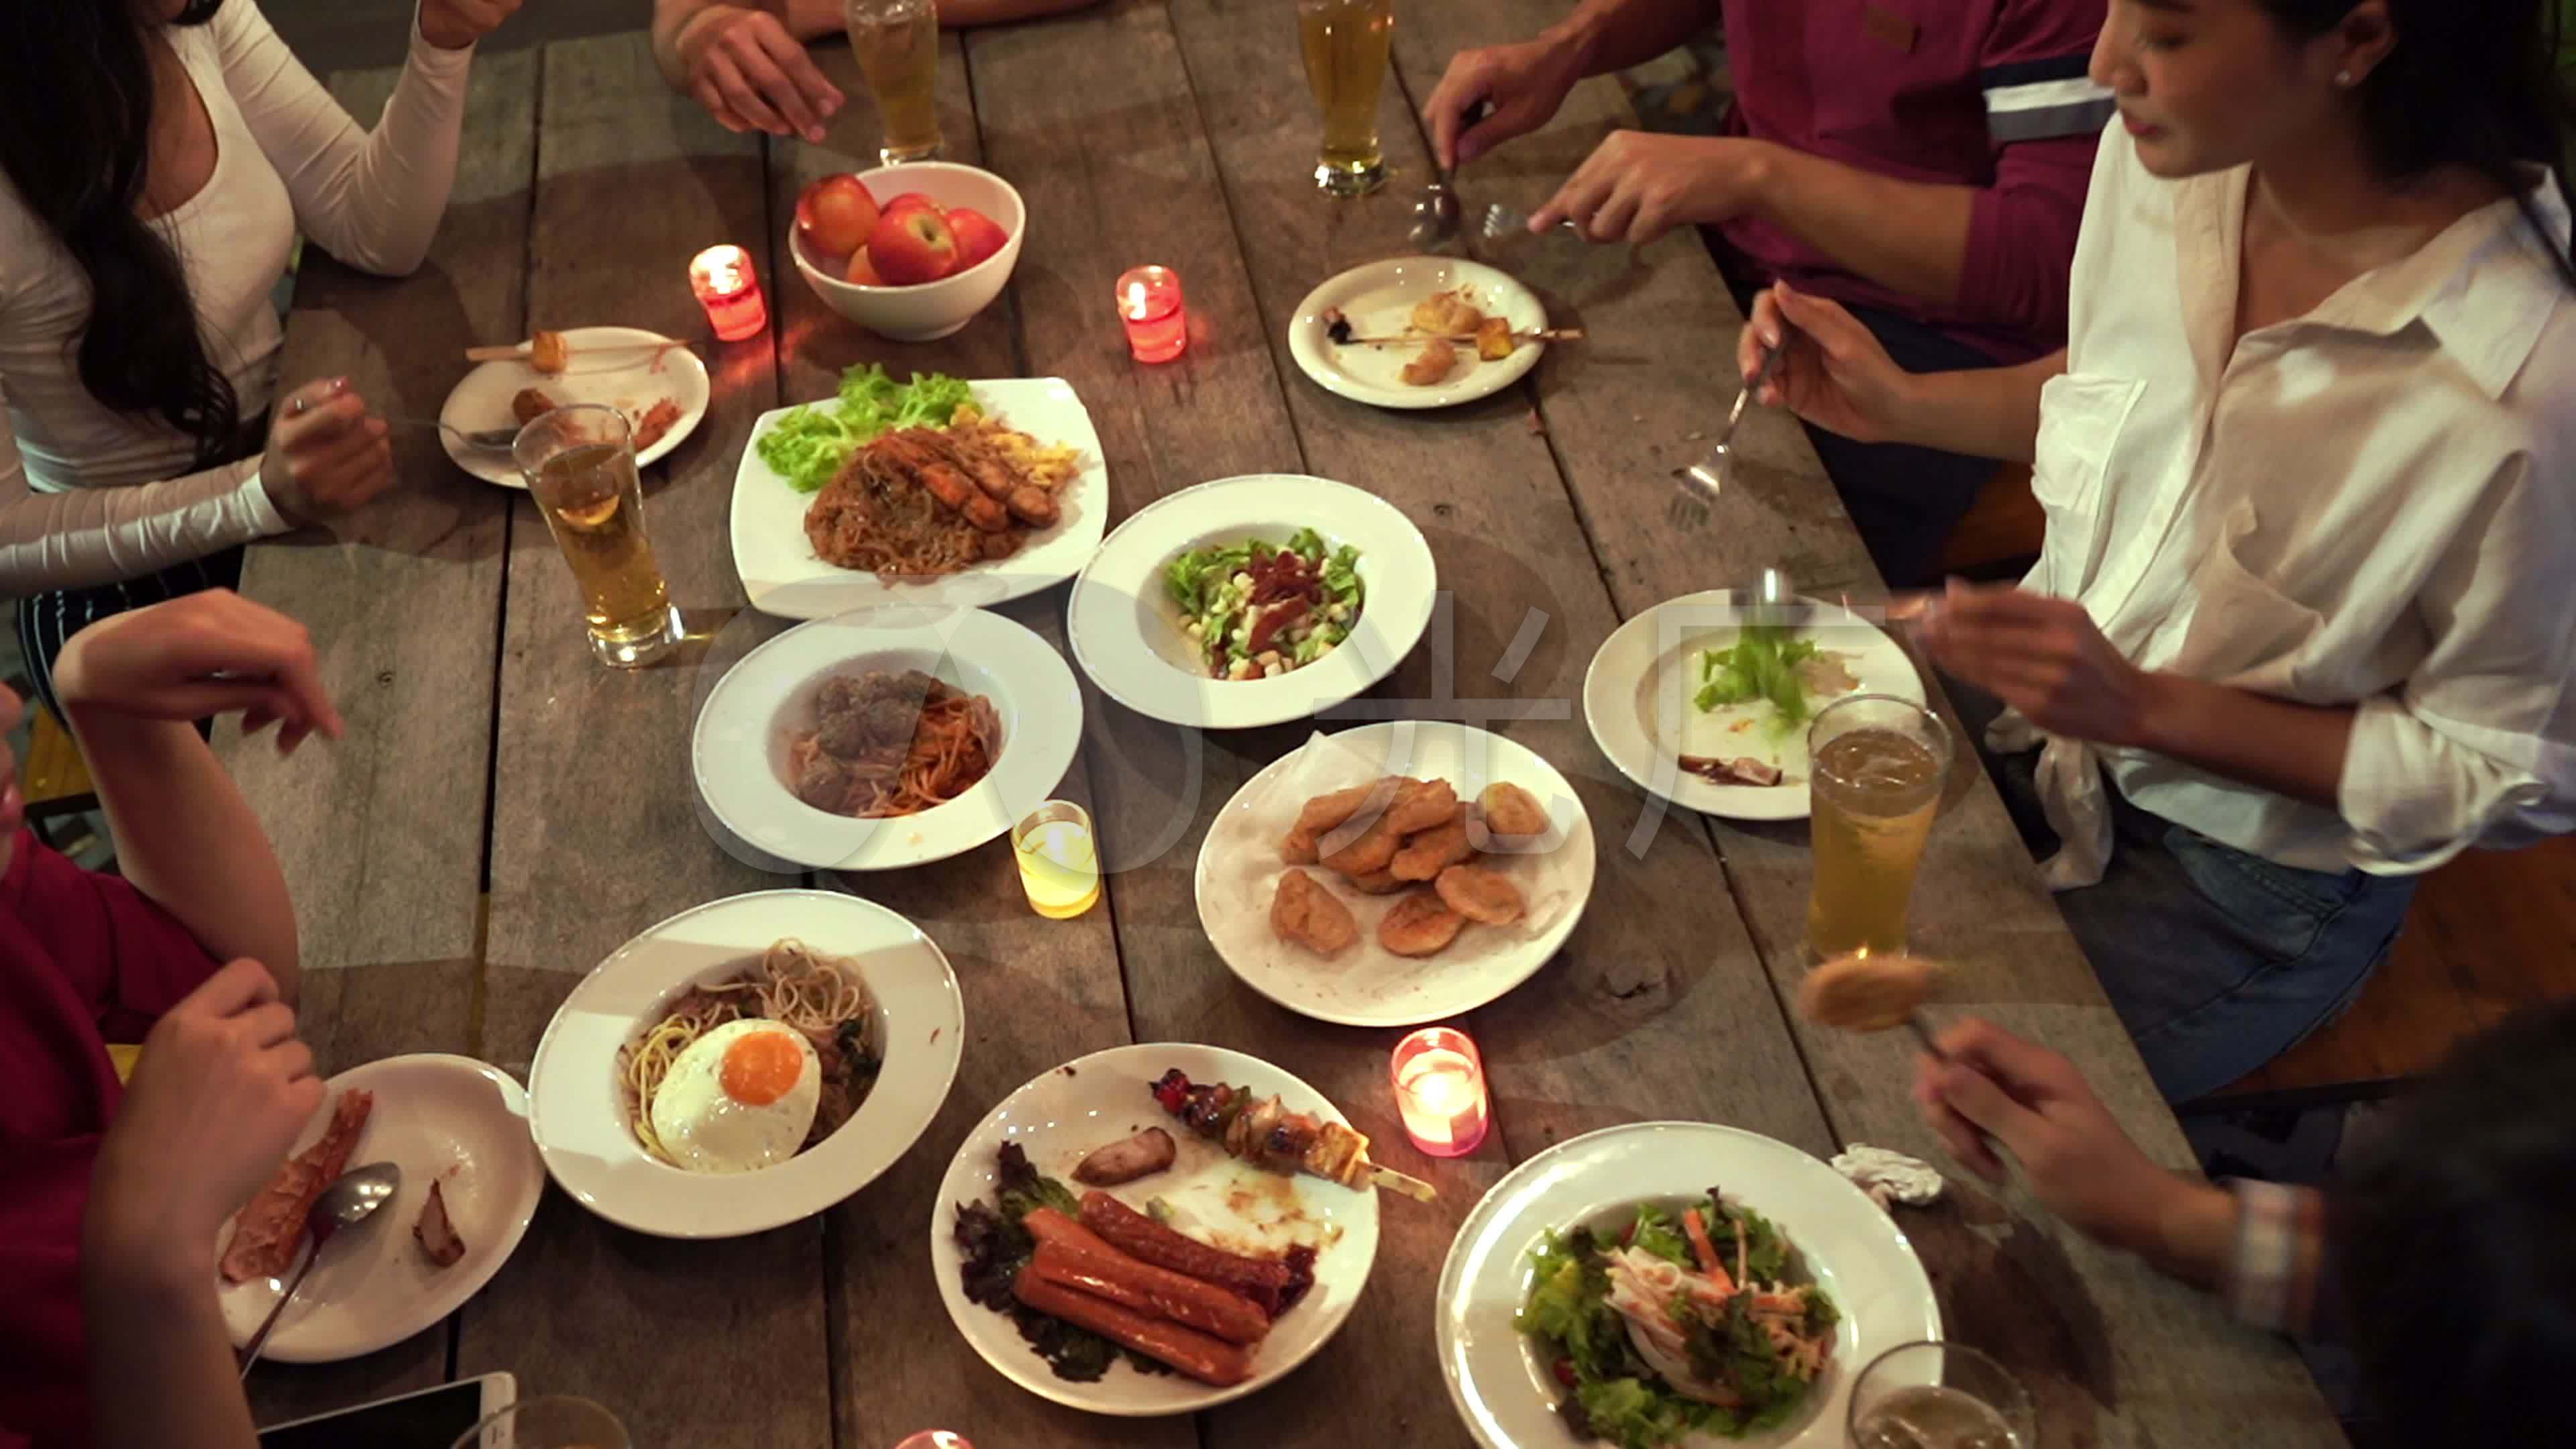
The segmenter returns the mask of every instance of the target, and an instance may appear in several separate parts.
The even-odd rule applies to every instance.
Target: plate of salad
[[[1797,819],[1810,813],[1806,728],[1825,705],[1854,693],[1884,694],[1922,703],[1926,697],[1921,677],[1901,645],[1850,607],[1807,598],[1768,608],[1742,592],[1710,591],[1670,599],[1628,620],[1597,650],[1584,679],[1584,710],[1593,736],[1609,760],[1633,782],[1693,811],[1739,819]]]
[[[1097,549],[1105,531],[1110,496],[1099,441],[1085,407],[1062,379],[963,380],[939,374],[914,374],[900,383],[879,364],[847,368],[834,398],[766,412],[756,421],[738,469],[731,511],[732,546],[738,572],[751,605],[775,616],[816,620],[879,603],[989,605],[1040,591],[1076,575]],[[886,462],[874,483],[886,492],[866,497],[834,481],[863,449]],[[929,485],[964,488],[969,476],[993,480],[961,501],[993,513],[991,532],[980,531]],[[992,542],[994,556],[955,557],[947,546],[958,539]],[[1035,509],[1010,496],[1014,485],[1034,485]],[[929,429],[931,446],[896,446],[920,437]]]
[[[1387,675],[1422,637],[1436,591],[1436,566],[1420,531],[1394,505],[1350,485],[1305,475],[1263,474],[1216,480],[1168,495],[1136,513],[1109,534],[1075,584],[1069,614],[1069,639],[1078,662],[1103,690],[1130,709],[1170,723],[1203,728],[1251,728],[1307,717],[1360,693]]]
[[[1942,1336],[1938,1306],[1922,1264],[1891,1217],[1821,1160],[1768,1137],[1717,1124],[1666,1122],[1617,1126],[1563,1142],[1524,1162],[1491,1190],[1463,1223],[1444,1265],[1436,1300],[1438,1348],[1452,1405],[1486,1449],[1608,1445],[1623,1449],[1841,1445],[1850,1386],[1863,1366],[1887,1348]]]

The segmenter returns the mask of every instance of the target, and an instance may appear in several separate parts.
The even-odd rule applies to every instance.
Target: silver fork
[[[1509,234],[1526,231],[1529,218],[1527,213],[1517,212],[1498,203],[1487,206],[1480,227],[1482,236],[1489,240],[1499,239]],[[1582,233],[1575,223],[1570,218],[1559,221],[1550,233],[1560,233],[1580,237]]]
[[[1706,501],[1714,501],[1723,491],[1727,464],[1731,461],[1731,440],[1750,399],[1769,382],[1785,350],[1785,344],[1767,348],[1752,380],[1741,389],[1716,440],[1703,460],[1673,471],[1679,490],[1668,506],[1667,521],[1674,527],[1699,528],[1709,517]]]
[[[435,428],[457,439],[461,444],[470,448],[497,450],[507,450],[512,447],[519,432],[517,427],[471,431],[462,430],[440,420],[397,417],[389,417],[384,420],[394,425]]]

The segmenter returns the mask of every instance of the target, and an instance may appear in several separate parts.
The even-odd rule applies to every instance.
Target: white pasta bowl
[[[928,1128],[953,1084],[963,1043],[963,1000],[945,953],[905,917],[861,898],[824,890],[777,890],[725,898],[679,913],[626,942],[574,986],[548,1026],[530,1066],[529,1123],[548,1172],[566,1193],[605,1219],[639,1231],[674,1238],[729,1237],[764,1231],[827,1209],[865,1187],[896,1162]],[[853,963],[869,995],[883,1067],[851,1120],[813,1147],[766,1169],[733,1175],[680,1170],[646,1154],[634,1133],[621,1091],[619,1054],[689,986],[722,981],[753,965],[772,944],[787,937]]]
[[[1007,235],[1002,249],[978,263],[934,281],[905,286],[870,286],[851,282],[813,255],[791,220],[787,243],[797,269],[815,293],[841,317],[898,342],[935,340],[958,332],[1000,294],[1019,259],[1028,223],[1027,207],[1015,187],[994,173],[963,164],[929,161],[883,167],[857,174],[879,204],[908,192],[920,192],[943,209],[972,208],[991,218]]]

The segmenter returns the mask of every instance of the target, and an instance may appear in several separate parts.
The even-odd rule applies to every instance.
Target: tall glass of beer
[[[596,403],[559,407],[523,427],[513,444],[514,458],[582,593],[593,653],[603,663],[620,669],[648,664],[668,654],[683,638],[683,629],[646,534],[639,477],[628,422],[619,410]]]
[[[1805,945],[1810,963],[1853,952],[1887,953],[1907,950],[1906,914],[1912,885],[1940,798],[1952,754],[1950,734],[1940,720],[1918,704],[1891,696],[1863,694],[1840,699],[1817,714],[1809,729],[1814,874]]]
[[[935,100],[939,32],[935,0],[844,0],[845,26],[857,60],[876,103],[881,120],[880,162],[887,165],[928,159],[940,153],[943,141]]]
[[[1324,113],[1323,137],[1314,175],[1319,188],[1336,195],[1356,196],[1375,190],[1386,177],[1377,121],[1379,98],[1388,68],[1392,29],[1392,0],[1297,0],[1303,58],[1312,89]]]

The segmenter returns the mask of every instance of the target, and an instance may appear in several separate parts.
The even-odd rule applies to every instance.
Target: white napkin
[[[1896,1152],[1855,1142],[1829,1161],[1831,1166],[1862,1189],[1885,1210],[1895,1201],[1914,1206],[1926,1205],[1940,1198],[1946,1183],[1937,1169],[1926,1163]]]
[[[1986,730],[1987,747],[2001,753],[2016,753],[2036,747],[2043,749],[2033,777],[2047,823],[2060,840],[2060,849],[2039,867],[2045,883],[2055,893],[2097,884],[2103,877],[2113,850],[2112,818],[2098,754],[2085,742],[2042,732],[2017,710],[2005,709]]]
[[[1551,818],[1549,834],[1507,853],[1480,856],[1476,862],[1502,871],[1522,891],[1528,910],[1509,927],[1469,921],[1447,949],[1427,958],[1406,958],[1387,951],[1376,941],[1377,922],[1403,895],[1368,896],[1322,866],[1301,867],[1350,908],[1360,927],[1360,941],[1331,959],[1278,937],[1269,924],[1277,884],[1287,869],[1278,849],[1308,799],[1392,774],[1447,779],[1463,803],[1471,801],[1491,781],[1492,760],[1438,758],[1382,759],[1317,732],[1273,777],[1239,795],[1210,827],[1201,908],[1211,941],[1230,964],[1263,991],[1353,1013],[1382,1010],[1467,973],[1527,971],[1538,938],[1589,889],[1589,851],[1560,849],[1583,822],[1580,802],[1551,797],[1546,781],[1502,775],[1536,796]]]

